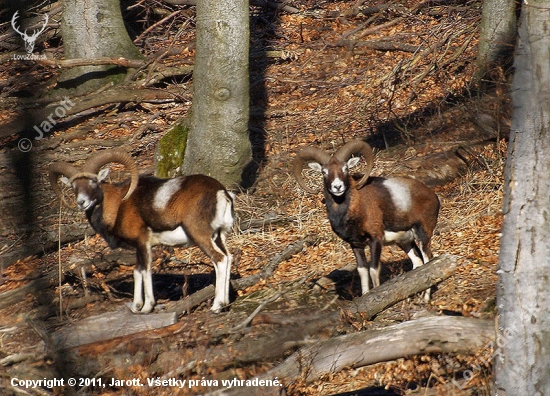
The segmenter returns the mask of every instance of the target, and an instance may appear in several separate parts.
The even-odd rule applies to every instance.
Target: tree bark
[[[550,296],[548,292],[550,285],[550,241],[548,237],[550,230],[550,117],[550,66],[548,55],[550,44],[550,27],[548,23],[550,0],[537,0],[523,5],[515,63],[516,70],[511,91],[513,107],[512,128],[505,174],[504,220],[499,263],[497,290],[498,326],[494,395],[550,395],[550,361],[548,357],[550,350]]]
[[[480,26],[480,35],[476,65],[476,71],[474,79],[479,82],[489,72],[491,68],[498,64],[507,63],[506,57],[511,57],[512,50],[516,36],[516,2],[513,0],[483,0],[482,18]]]
[[[88,59],[105,57],[135,59],[144,59],[139,51],[134,45],[125,28],[118,0],[92,0],[86,1],[68,0],[63,2],[63,17],[61,23],[65,59],[81,58]],[[99,66],[80,66],[62,71],[58,85],[58,89],[69,89],[70,93],[78,95],[96,90],[110,82],[121,82],[126,74],[126,69],[109,65]]]
[[[248,130],[249,110],[249,80],[248,69],[249,47],[249,7],[248,0],[219,1],[215,0],[200,0],[197,4],[197,47],[193,80],[194,93],[192,107],[186,121],[189,131],[183,166],[183,170],[185,174],[202,173],[214,177],[231,189],[242,183],[246,166],[250,163],[252,155]]]

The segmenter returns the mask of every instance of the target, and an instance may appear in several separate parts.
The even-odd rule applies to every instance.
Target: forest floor
[[[353,12],[356,1],[300,1],[290,2],[300,12],[292,13],[254,7],[251,22],[251,129],[257,150],[263,153],[255,188],[237,194],[235,204],[238,223],[227,242],[236,258],[231,278],[241,278],[261,271],[269,260],[290,244],[315,234],[317,242],[280,264],[271,278],[238,292],[228,312],[220,314],[223,320],[231,320],[230,311],[250,312],[273,291],[291,289],[265,309],[292,314],[297,310],[316,312],[333,301],[334,289],[312,292],[315,280],[355,261],[350,248],[331,232],[321,194],[311,195],[301,191],[288,171],[296,152],[310,144],[330,150],[353,138],[366,139],[377,151],[373,175],[392,175],[405,162],[459,146],[492,139],[493,144],[484,146],[463,176],[435,189],[441,201],[440,219],[431,245],[435,256],[448,253],[460,256],[460,265],[454,275],[437,286],[428,304],[419,295],[394,305],[370,321],[337,331],[345,332],[402,322],[420,314],[492,317],[502,214],[502,175],[506,152],[508,98],[498,88],[478,97],[471,87],[482,1],[431,1],[409,0],[399,3],[363,2],[363,12]],[[312,382],[298,380],[285,384],[288,395],[326,395],[463,394],[490,395],[492,376],[491,362],[478,363],[487,350],[480,350],[471,356],[431,354],[399,359],[357,369],[347,369]],[[120,105],[105,108],[101,114],[80,118],[54,132],[54,137],[84,129],[88,131],[56,149],[65,155],[75,145],[101,148],[101,139],[124,141],[144,171],[152,170],[155,144],[170,125],[186,114],[192,100],[192,81],[186,77],[162,82],[167,86],[181,88],[177,103]],[[131,300],[132,266],[102,267],[98,263],[110,250],[97,235],[62,247],[61,251],[28,257],[4,269],[0,283],[0,293],[16,289],[62,262],[85,262],[92,268],[87,279],[89,290],[103,299],[43,322],[50,332],[69,322],[116,309]],[[118,362],[112,359],[104,372],[116,378],[159,378],[185,365],[197,347],[207,348],[209,341],[201,331],[201,324],[214,318],[208,311],[210,300],[179,320],[177,329],[163,334],[161,343],[147,352],[127,345]],[[135,42],[147,57],[172,44],[181,50],[162,59],[162,65],[194,63],[194,8],[163,6],[161,16],[157,8],[143,6],[142,14],[155,21],[180,9],[178,14]],[[41,333],[24,319],[39,303],[31,294],[25,300],[0,310],[0,359],[23,352],[39,342]],[[167,274],[182,279],[195,274],[210,274],[214,269],[200,250],[154,248],[155,291],[161,305],[175,297],[157,286]],[[29,66],[13,61],[0,64],[0,77],[10,84],[2,86],[3,120],[8,120],[17,110],[8,106],[12,93],[32,92],[37,81],[44,83],[59,71],[38,65]],[[412,267],[405,254],[395,247],[383,248],[383,281],[394,277]],[[205,392],[200,388],[145,391],[127,387],[87,388],[80,394],[101,395],[154,394],[193,394]],[[85,295],[77,270],[59,287],[51,287],[67,301]],[[247,379],[277,364],[273,361],[262,361],[232,368],[232,374]],[[184,373],[188,379],[216,378],[218,367],[195,368]],[[46,358],[30,363],[34,376],[53,372],[55,362]],[[82,212],[66,211],[61,221],[85,221]],[[347,278],[341,299],[357,291]],[[0,369],[0,384],[9,377],[13,364]],[[86,352],[93,356],[103,347],[92,347]],[[463,388],[455,384],[471,373]],[[27,389],[24,394],[52,394]],[[53,56],[62,57],[62,53],[52,47]],[[181,292],[181,283],[168,286]]]

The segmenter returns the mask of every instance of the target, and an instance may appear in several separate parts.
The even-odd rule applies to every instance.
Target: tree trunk
[[[479,81],[489,73],[491,68],[498,64],[507,63],[506,57],[511,58],[514,43],[516,36],[516,2],[513,0],[483,0],[482,18],[480,26],[480,35],[476,65],[476,72],[474,79]]]
[[[121,13],[119,0],[96,0],[84,2],[76,0],[68,0],[63,2],[63,17],[61,23],[65,59],[91,59],[105,57],[136,59],[142,59],[142,56],[131,40],[125,28]],[[126,68],[107,65],[99,66],[80,66],[64,70],[60,78],[59,89],[71,89],[71,94],[79,95],[96,90],[111,82],[121,82],[126,74]]]
[[[197,4],[197,48],[193,78],[194,95],[192,107],[187,119],[189,132],[183,170],[185,174],[202,173],[214,177],[231,189],[242,182],[245,169],[251,160],[251,145],[248,132],[249,108],[249,81],[248,68],[249,46],[249,9],[248,0],[230,0],[226,1],[208,0],[199,0]]]
[[[505,176],[504,222],[499,261],[497,292],[497,303],[499,314],[494,395],[550,395],[550,389],[550,331],[550,293],[550,268],[549,264],[550,248],[550,202],[550,71],[548,52],[550,47],[549,0],[538,0],[523,6],[515,64],[516,70],[512,87],[513,118]]]

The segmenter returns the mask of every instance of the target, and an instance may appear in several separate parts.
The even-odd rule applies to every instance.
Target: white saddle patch
[[[393,202],[396,208],[401,211],[405,212],[409,210],[411,206],[411,196],[409,186],[405,183],[398,179],[388,179],[383,181],[384,188],[385,186],[389,192]]]
[[[177,178],[175,179],[171,179],[167,181],[159,188],[155,194],[153,202],[153,208],[156,210],[164,210],[172,197],[180,188],[181,184],[181,179]]]

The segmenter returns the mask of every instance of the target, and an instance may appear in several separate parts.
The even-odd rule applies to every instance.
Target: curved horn
[[[100,168],[110,162],[118,163],[124,165],[131,177],[130,185],[126,194],[122,200],[126,200],[133,192],[137,186],[139,176],[137,166],[130,154],[125,151],[117,149],[110,150],[106,150],[95,154],[87,160],[83,166],[83,172],[87,172],[97,174]]]
[[[353,154],[361,154],[364,158],[367,164],[367,168],[364,175],[357,183],[357,189],[362,188],[366,183],[369,177],[373,167],[374,161],[374,153],[371,147],[367,143],[360,140],[352,140],[340,148],[334,155],[337,159],[344,162],[348,160]]]
[[[331,155],[325,151],[321,149],[313,147],[306,147],[297,154],[294,160],[293,169],[293,175],[300,187],[306,191],[313,194],[318,192],[318,190],[310,189],[305,183],[302,176],[302,171],[304,167],[307,162],[316,162],[324,166],[330,161]]]
[[[71,207],[64,198],[62,194],[61,190],[58,184],[58,179],[60,176],[64,176],[70,179],[76,174],[78,173],[78,169],[70,164],[65,162],[58,162],[50,165],[49,170],[49,180],[52,188],[58,197],[65,206]]]

